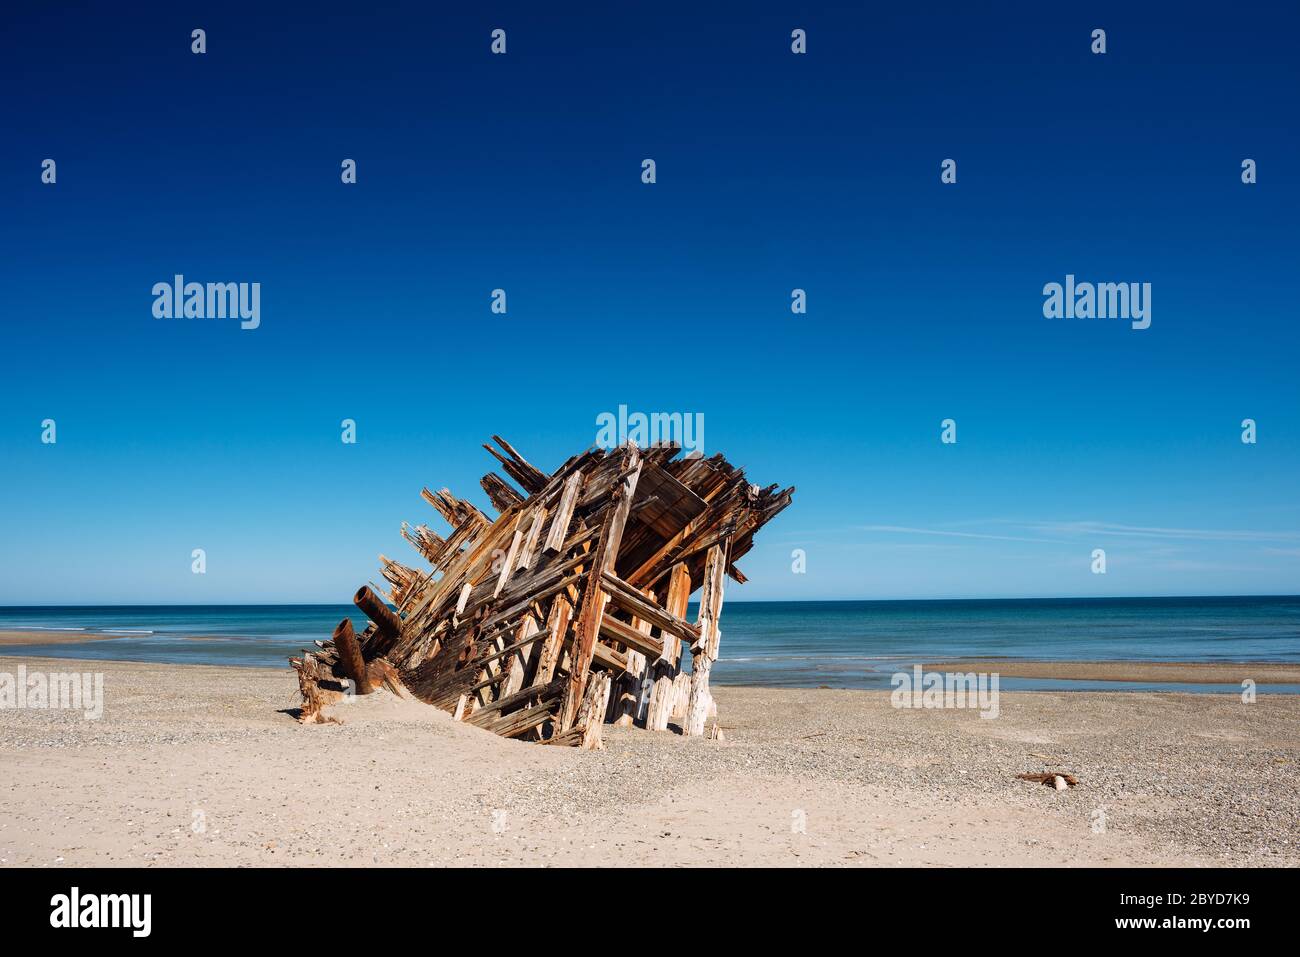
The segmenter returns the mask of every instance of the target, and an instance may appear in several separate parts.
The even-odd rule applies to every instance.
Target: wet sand
[[[110,640],[122,636],[71,631],[21,630],[0,630],[0,646],[44,645],[85,643],[92,641]]]

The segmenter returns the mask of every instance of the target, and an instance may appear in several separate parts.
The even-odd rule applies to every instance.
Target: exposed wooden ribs
[[[723,579],[745,580],[735,562],[753,547],[755,532],[790,504],[793,489],[754,486],[721,456],[680,458],[674,447],[593,449],[572,457],[548,476],[497,435],[487,447],[505,476],[489,472],[480,483],[499,516],[494,520],[447,489],[420,494],[449,525],[441,534],[422,524],[402,524],[401,533],[429,567],[421,570],[381,557],[381,571],[389,592],[363,587],[353,599],[371,625],[357,633],[347,618],[317,650],[292,659],[304,700],[303,721],[321,721],[331,694],[349,683],[362,695],[382,687],[411,696],[498,735],[587,748],[601,747],[601,725],[606,721],[664,731],[675,721],[684,734],[701,735],[715,710],[708,682],[718,654]],[[690,595],[701,591],[697,620],[686,619]],[[681,671],[686,651],[694,657],[691,674]]]
[[[488,473],[480,479],[480,484],[492,502],[499,512],[506,512],[522,503],[523,497],[503,479],[495,473]]]

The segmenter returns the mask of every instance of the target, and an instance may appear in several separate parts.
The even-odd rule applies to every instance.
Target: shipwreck
[[[678,457],[678,446],[594,448],[571,458],[550,475],[531,464],[498,435],[486,446],[510,481],[492,471],[480,483],[498,514],[495,519],[447,490],[420,493],[451,527],[444,536],[423,525],[402,525],[402,534],[429,566],[416,569],[380,555],[383,586],[362,586],[353,601],[369,620],[359,633],[347,617],[317,649],[292,659],[303,701],[298,720],[308,723],[329,721],[325,708],[349,694],[368,694],[381,686],[449,712],[457,719],[506,737],[598,749],[605,722],[702,736],[716,712],[709,686],[710,670],[719,655],[724,578],[746,581],[735,562],[752,548],[756,531],[791,503],[794,488],[759,487],[720,455]],[[695,620],[687,619],[691,596],[699,592]],[[718,736],[716,720],[707,733]]]

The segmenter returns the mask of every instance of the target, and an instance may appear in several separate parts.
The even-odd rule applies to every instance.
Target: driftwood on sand
[[[1067,786],[1073,787],[1078,784],[1077,778],[1073,775],[1062,772],[1029,772],[1015,775],[1019,779],[1052,786],[1059,790]]]
[[[794,489],[758,488],[721,456],[677,458],[677,447],[594,449],[573,457],[548,476],[498,436],[485,446],[511,481],[491,472],[480,483],[498,514],[495,520],[445,489],[421,494],[451,527],[446,533],[404,524],[401,532],[428,565],[420,570],[380,556],[387,590],[363,587],[353,599],[371,623],[358,634],[346,618],[315,651],[290,660],[298,674],[304,722],[330,721],[323,710],[343,693],[365,694],[381,686],[445,710],[461,720],[501,735],[554,744],[599,748],[601,724],[609,722],[663,731],[673,722],[687,735],[702,735],[716,710],[709,687],[710,668],[719,655],[724,579],[746,580],[734,563],[752,547],[756,531],[790,504]],[[690,621],[687,604],[698,591],[698,612]]]

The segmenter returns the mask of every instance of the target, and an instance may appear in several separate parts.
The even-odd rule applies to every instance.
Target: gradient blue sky
[[[442,524],[417,491],[446,485],[488,507],[476,481],[492,463],[478,444],[497,431],[547,469],[594,441],[596,415],[618,409],[703,412],[706,452],[723,451],[757,482],[798,485],[794,505],[761,535],[734,599],[1293,593],[1300,590],[1300,388],[1297,384],[1297,8],[1199,7],[1194,4],[928,4],[910,9],[816,4],[486,5],[442,10],[431,4],[23,5],[8,11],[0,46],[5,95],[0,171],[0,294],[5,362],[0,388],[0,603],[343,601],[376,572],[376,553],[415,558],[397,533],[401,519]],[[193,280],[262,282],[262,327],[153,319],[150,287],[180,271]],[[1043,319],[1041,287],[1064,277],[1153,283],[1153,326]],[[508,55],[488,54],[491,28],[508,29]],[[809,314],[789,313],[791,288],[808,289]],[[509,315],[489,313],[492,288],[508,290]],[[808,30],[809,54],[789,53],[792,28]],[[359,184],[339,183],[342,158],[358,160]],[[208,54],[190,54],[190,29],[207,29]],[[1108,54],[1088,52],[1093,27],[1108,30]],[[1259,444],[1240,443],[1242,418],[1259,421]],[[959,183],[940,185],[939,163],[956,158]],[[38,181],[43,158],[58,160],[57,186]],[[943,417],[958,421],[957,445],[938,442]],[[339,442],[342,418],[358,421],[358,445]],[[1244,157],[1258,160],[1259,184],[1240,184]],[[190,574],[192,548],[207,549],[208,574]],[[642,158],[658,161],[658,184],[640,184]],[[45,417],[58,420],[58,445],[39,443]],[[1090,552],[1107,549],[1108,574],[1090,574]],[[790,573],[791,549],[807,550],[807,575]]]

